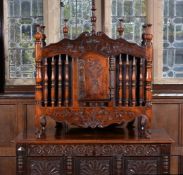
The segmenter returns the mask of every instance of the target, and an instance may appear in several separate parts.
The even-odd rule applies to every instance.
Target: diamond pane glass
[[[84,31],[90,31],[91,29],[91,24],[90,20],[91,14],[91,6],[92,8],[91,2],[93,1],[89,0],[62,0],[61,15],[61,31],[62,31],[64,24],[64,19],[66,19],[68,20],[67,24],[69,28],[69,38],[73,39],[75,38]],[[61,35],[63,39],[63,32],[61,32]]]
[[[183,78],[183,0],[164,0],[164,39],[163,37],[164,44],[163,65],[163,77],[166,78]]]
[[[124,25],[125,28],[123,37],[129,41],[134,42],[140,43],[141,42],[142,26],[145,22],[146,18],[146,0],[112,0],[112,38],[114,38],[114,39],[118,37],[117,26],[118,28],[119,19],[121,18],[125,20]]]
[[[9,79],[30,79],[34,78],[35,67],[34,58],[34,40],[33,36],[35,33],[35,25],[38,24],[43,24],[43,0],[8,0],[8,24],[9,32],[8,39],[9,37],[8,44],[8,50],[9,56],[8,54],[9,70]]]

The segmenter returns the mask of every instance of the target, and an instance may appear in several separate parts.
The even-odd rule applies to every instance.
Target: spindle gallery
[[[95,4],[93,4],[91,21],[92,23],[92,29],[91,33],[87,32],[83,32],[77,39],[71,40],[68,37],[69,30],[66,19],[63,31],[65,38],[59,42],[46,46],[45,41],[44,27],[37,26],[37,32],[35,35],[36,43],[35,41],[36,81],[36,91],[35,95],[36,101],[35,125],[37,129],[37,138],[41,137],[45,135],[46,117],[51,117],[57,122],[63,123],[67,125],[73,125],[86,128],[88,127],[95,128],[99,127],[102,128],[113,124],[117,124],[121,125],[125,122],[129,122],[129,127],[137,117],[139,129],[139,134],[145,137],[149,137],[148,130],[151,124],[152,116],[152,94],[151,90],[152,74],[152,45],[151,41],[153,36],[150,32],[151,24],[143,25],[142,46],[127,41],[122,38],[124,29],[122,24],[123,20],[119,21],[120,25],[117,29],[119,33],[119,39],[112,39],[102,32],[96,32]]]
[[[151,29],[152,24],[145,24],[142,26],[142,32],[140,44],[130,42],[124,38],[125,32],[125,19],[120,17],[115,28],[118,37],[115,39],[110,38],[105,32],[97,32],[97,18],[95,14],[96,9],[95,0],[91,1],[91,27],[90,32],[81,32],[79,36],[75,38],[70,37],[70,31],[74,29],[68,26],[71,24],[68,19],[63,19],[62,32],[63,39],[58,42],[46,45],[46,41],[45,26],[37,25],[37,30],[35,34],[35,54],[36,72],[35,97],[34,126],[34,130],[29,130],[20,134],[17,138],[16,143],[16,162],[18,175],[108,175],[129,175],[138,174],[142,175],[159,174],[170,174],[171,146],[173,141],[162,128],[153,129],[152,125],[155,121],[152,112],[152,73],[153,49]],[[33,121],[31,118],[27,117],[27,121]],[[64,6],[65,1],[60,4]],[[109,1],[101,1],[106,3]],[[135,1],[127,1],[131,3]]]

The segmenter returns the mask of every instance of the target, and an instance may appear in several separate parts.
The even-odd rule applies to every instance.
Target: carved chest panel
[[[134,138],[125,138],[120,134],[114,135],[114,139],[110,139],[111,135],[104,135],[102,140],[101,135],[91,135],[87,133],[85,136],[81,135],[77,140],[75,134],[67,138],[55,139],[48,138],[43,140],[25,139],[17,141],[17,175],[23,174],[28,175],[91,175],[128,175],[139,174],[143,175],[152,174],[168,174],[170,169],[170,149],[172,140],[168,139],[162,139],[161,141],[157,139],[141,140]]]

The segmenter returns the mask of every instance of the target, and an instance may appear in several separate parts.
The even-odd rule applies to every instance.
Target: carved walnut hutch
[[[38,26],[35,36],[36,83],[35,94],[35,101],[36,105],[35,118],[36,135],[29,133],[20,135],[17,140],[17,174],[43,175],[62,175],[66,174],[87,175],[146,174],[169,174],[170,150],[172,141],[163,131],[151,131],[150,129],[152,118],[152,91],[151,87],[152,77],[152,34],[150,34],[151,24],[143,25],[144,30],[142,36],[142,46],[127,41],[122,38],[123,30],[122,19],[118,28],[119,38],[114,40],[110,38],[104,33],[95,31],[95,25],[96,21],[95,12],[95,3],[93,0],[92,5],[92,29],[91,33],[84,32],[76,39],[72,40],[68,39],[68,28],[66,22],[63,30],[64,34],[64,39],[57,43],[51,44],[47,46],[45,42],[44,26]],[[56,129],[52,128],[52,131],[46,131],[46,117],[50,117],[56,121]],[[135,129],[132,124],[136,124]]]

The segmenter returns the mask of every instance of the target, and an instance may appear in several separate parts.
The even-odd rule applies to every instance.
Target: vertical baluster
[[[119,86],[118,84],[119,88],[119,98],[118,103],[120,107],[122,104],[122,84],[123,86],[122,79],[122,60],[121,55],[120,53],[119,60]]]
[[[136,104],[136,59],[137,58],[133,57],[132,62],[132,106],[135,106]]]
[[[125,96],[126,94],[125,99],[125,106],[128,106],[129,102],[129,57],[127,54],[126,63],[126,80],[125,78],[126,84],[126,93]]]
[[[116,75],[115,77],[116,65],[116,58],[115,57],[111,57],[109,58],[109,62],[110,68],[109,66],[110,76],[110,96],[112,103],[114,102],[115,104],[115,97],[114,99],[115,95],[115,84],[116,78],[115,80]],[[114,105],[112,104],[111,104],[112,106]]]
[[[139,100],[140,106],[142,106],[144,101],[144,65],[143,67],[144,63],[144,59],[142,57],[140,60],[140,81],[139,85],[140,85],[139,89],[140,91]]]
[[[36,79],[35,96],[36,105],[35,108],[36,108],[35,111],[35,124],[37,131],[40,129],[40,117],[41,113],[40,110],[41,102],[43,99],[42,84],[43,78],[42,80],[41,66],[42,68],[41,63],[41,56],[40,56],[42,53],[42,48],[41,50],[42,44],[41,46],[42,33],[40,31],[40,27],[38,24],[37,29],[37,31],[35,35],[35,54],[36,70]]]
[[[58,66],[58,70],[59,68],[58,73],[58,106],[61,106],[62,98],[62,60],[61,55],[59,55]]]
[[[69,60],[68,55],[66,55],[65,66],[65,101],[64,102],[65,106],[68,106],[69,104]]]
[[[44,61],[44,86],[43,84],[44,88],[44,92],[43,90],[44,96],[44,106],[46,107],[48,104],[48,71],[47,73],[48,68],[47,70],[48,65],[47,58],[45,58]]]
[[[72,70],[73,68],[72,73],[72,99],[73,103],[72,103],[74,107],[78,107],[79,103],[78,105],[78,91],[77,89],[79,88],[78,83],[78,63],[79,65],[78,60],[78,58],[76,57],[72,57]]]
[[[51,64],[52,69],[51,78],[51,106],[54,106],[55,102],[55,62],[54,57],[52,57]]]
[[[146,68],[145,83],[146,81],[145,88],[145,99],[146,103],[145,105],[149,107],[153,106],[152,105],[152,86],[151,88],[152,84],[152,66],[153,52],[152,41],[153,35],[151,33],[151,27],[152,25],[150,24],[149,24],[142,26],[144,27],[144,31],[142,35],[142,46],[146,48],[146,56],[147,54],[146,63]]]

